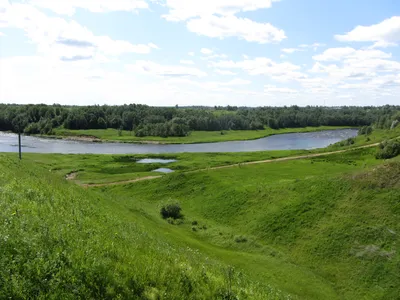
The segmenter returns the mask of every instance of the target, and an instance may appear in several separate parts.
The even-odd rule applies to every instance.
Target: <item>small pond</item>
[[[137,161],[137,163],[146,164],[151,164],[155,163],[166,164],[175,162],[178,160],[173,159],[169,159],[151,158],[145,158],[147,159],[142,159]]]
[[[167,173],[171,173],[175,171],[168,168],[160,168],[158,169],[152,171],[154,172]]]

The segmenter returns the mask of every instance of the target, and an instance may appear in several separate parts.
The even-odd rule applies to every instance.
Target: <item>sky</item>
[[[247,106],[320,105],[332,106],[400,104],[400,1],[393,0],[160,0],[0,0],[0,103],[35,103],[75,105],[116,105],[134,103],[156,106],[219,105]]]

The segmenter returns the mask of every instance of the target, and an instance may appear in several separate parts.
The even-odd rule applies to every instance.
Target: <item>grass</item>
[[[42,166],[61,178],[70,173],[77,172],[76,180],[80,183],[87,184],[94,184],[114,182],[129,180],[148,176],[161,175],[150,171],[163,167],[170,168],[178,172],[189,171],[239,163],[297,155],[307,153],[309,151],[297,150],[285,150],[283,151],[273,151],[241,153],[190,153],[168,154],[158,154],[146,155],[142,154],[134,155],[109,155],[75,154],[46,154],[24,153],[23,160]],[[156,163],[150,164],[141,164],[136,162],[143,158],[153,158],[176,159],[177,161],[173,163],[165,164]],[[16,157],[15,153],[2,154],[8,157]]]
[[[187,246],[169,239],[167,225],[161,232],[155,227],[149,226],[146,214],[126,211],[118,204],[119,198],[83,189],[51,175],[48,171],[28,162],[21,163],[0,155],[2,168],[0,172],[0,218],[1,222],[0,241],[0,298],[23,299],[27,298],[46,299],[234,299],[234,296],[243,299],[288,299],[286,295],[268,284],[262,284],[248,279],[246,275],[234,270],[228,265]]]
[[[333,145],[323,149],[307,150],[286,150],[253,152],[231,153],[188,153],[166,154],[151,154],[117,155],[65,154],[41,154],[23,153],[24,159],[42,165],[49,170],[62,177],[73,172],[77,173],[76,179],[79,183],[86,184],[96,184],[116,182],[136,179],[137,178],[157,175],[161,174],[152,172],[154,170],[163,167],[170,168],[177,172],[185,172],[221,166],[286,157],[333,151],[344,149],[349,149],[379,142],[383,140],[395,137],[400,136],[400,129],[390,131],[376,130],[369,137],[361,136],[355,137],[355,144],[348,146],[341,146],[340,143]],[[153,158],[176,159],[177,162],[166,164],[141,164],[136,161],[144,158]],[[15,154],[8,154],[11,158]]]
[[[173,199],[180,202],[187,221],[184,225],[172,228],[177,232],[170,237],[196,245],[187,238],[194,236],[202,243],[196,246],[208,254],[214,253],[220,259],[241,269],[255,280],[261,280],[304,299],[395,299],[400,290],[397,267],[400,262],[398,233],[400,229],[398,212],[400,207],[397,201],[400,197],[400,163],[395,161],[383,164],[372,156],[376,149],[364,149],[341,154],[298,161],[281,162],[267,165],[249,166],[199,173],[171,175],[158,181],[102,188],[102,192],[120,196],[121,204],[128,210],[144,210],[157,227],[162,223],[158,215],[157,206],[167,199]],[[217,253],[214,246],[233,251],[232,255],[228,252]],[[194,220],[199,224],[194,232],[191,224]],[[207,229],[201,229],[204,224]]]
[[[349,146],[342,146],[340,142],[330,146],[325,149],[330,151],[337,149],[349,149],[361,146],[373,144],[383,142],[381,141],[392,139],[400,136],[400,128],[399,126],[392,130],[376,129],[374,129],[372,134],[367,136],[363,135],[360,135],[354,138],[354,144]]]
[[[320,157],[255,165],[239,165],[228,169],[206,170],[213,166],[316,152],[312,151],[279,151],[244,153],[141,155],[78,155],[26,154],[20,163],[13,154],[0,154],[0,298],[36,298],[71,299],[75,298],[193,299],[397,299],[400,289],[398,270],[400,263],[400,204],[400,157],[385,161],[375,160],[373,147]],[[64,175],[72,171],[78,171],[78,180],[85,182],[109,182],[146,174],[158,165],[139,165],[136,160],[144,157],[174,158],[179,160],[166,166],[180,171],[207,170],[192,173],[176,172],[156,180],[131,184],[85,189],[63,179]],[[172,225],[160,217],[160,208],[167,203],[180,203],[184,217],[182,225]],[[397,134],[376,131],[367,142],[364,136],[356,138],[356,144],[361,145]]]
[[[223,131],[222,135],[220,131],[193,131],[189,136],[183,137],[170,137],[166,138],[158,137],[136,137],[133,132],[127,131],[122,131],[120,136],[117,129],[76,130],[69,130],[61,128],[55,129],[54,132],[55,136],[59,137],[84,136],[95,137],[103,141],[108,141],[134,143],[149,143],[172,144],[182,144],[205,143],[244,140],[252,140],[278,134],[306,132],[310,132],[348,128],[350,127],[324,126],[319,127],[289,128],[276,130],[269,128],[262,130],[255,130]]]

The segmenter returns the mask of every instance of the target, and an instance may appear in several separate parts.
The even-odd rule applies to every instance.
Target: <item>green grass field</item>
[[[133,143],[148,143],[175,144],[209,143],[214,142],[245,140],[251,140],[266,137],[271,135],[287,133],[310,132],[326,130],[349,128],[350,127],[324,126],[319,127],[291,128],[275,130],[269,128],[264,130],[223,131],[223,136],[220,131],[193,131],[188,137],[170,137],[166,138],[158,137],[136,137],[133,132],[127,131],[121,131],[121,135],[118,134],[119,131],[115,129],[108,129],[104,130],[100,129],[92,130],[79,130],[55,129],[54,133],[56,137],[69,137],[84,136],[95,137],[103,141],[109,141]]]
[[[271,159],[283,157],[310,153],[310,151],[302,150],[285,150],[283,151],[247,152],[239,153],[189,153],[167,154],[146,154],[124,155],[102,155],[80,154],[46,154],[24,153],[23,159],[41,166],[47,169],[58,176],[63,177],[70,173],[77,173],[76,180],[82,184],[116,182],[154,175],[161,175],[150,171],[163,167],[170,168],[178,172],[184,172],[253,161]],[[178,161],[167,164],[152,163],[154,164],[141,164],[136,161],[144,158],[152,158],[175,159]],[[9,157],[15,157],[15,154],[8,153],[3,155]]]
[[[397,299],[400,292],[399,268],[400,260],[400,157],[384,161],[375,159],[376,147],[372,147],[318,157],[253,165],[239,165],[231,168],[212,170],[206,168],[235,163],[313,153],[318,151],[279,151],[244,153],[146,155],[79,155],[25,154],[21,162],[13,154],[0,154],[0,298],[74,299],[79,298],[104,299],[380,299]],[[179,171],[155,180],[112,186],[85,188],[64,179],[67,173],[78,171],[77,181],[83,183],[113,182],[151,174],[151,170],[162,165],[138,165],[136,160],[145,157],[174,158],[179,161],[166,165]],[[160,217],[160,207],[170,201],[180,203],[184,217],[182,225],[173,225]],[[377,131],[368,138],[359,136],[353,146],[330,146],[335,150],[367,144],[397,134]],[[204,171],[187,173],[199,169]]]

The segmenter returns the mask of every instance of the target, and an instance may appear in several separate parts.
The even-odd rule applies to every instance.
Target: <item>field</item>
[[[375,159],[376,147],[350,149],[396,135],[377,131],[367,139],[359,136],[353,145],[334,145],[322,151],[349,149],[344,152],[300,159],[248,165],[244,162],[311,154],[321,151],[279,151],[244,153],[193,154],[161,155],[179,160],[166,166],[178,171],[154,180],[126,184],[83,188],[77,184],[114,182],[152,174],[151,170],[162,165],[141,165],[136,162],[139,158],[160,157],[160,155],[84,155],[25,154],[21,162],[12,154],[0,154],[0,223],[0,298],[109,299],[119,298],[126,299],[397,299],[400,292],[400,282],[398,277],[400,217],[400,157],[384,161]],[[159,210],[167,203],[180,203],[184,217],[180,222],[163,220]],[[65,174],[77,172],[76,182],[65,180]],[[231,168],[216,169],[212,167],[237,164]]]
[[[171,144],[182,144],[205,143],[244,140],[250,140],[257,139],[277,134],[307,132],[348,128],[350,127],[324,126],[319,127],[290,128],[274,130],[269,128],[264,130],[237,130],[223,131],[222,135],[220,131],[193,131],[189,136],[183,137],[169,137],[165,138],[149,136],[150,137],[136,137],[132,131],[119,131],[115,129],[76,130],[54,129],[54,133],[56,137],[94,137],[99,139],[102,141],[108,141],[132,143],[148,143]]]

